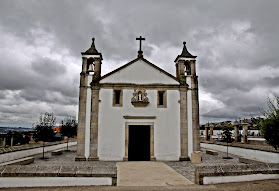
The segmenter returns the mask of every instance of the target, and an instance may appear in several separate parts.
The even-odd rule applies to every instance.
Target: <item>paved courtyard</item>
[[[61,155],[52,156],[50,152],[44,155],[50,159],[45,160],[39,159],[42,155],[43,154],[35,155],[35,162],[29,165],[52,166],[91,166],[98,167],[99,170],[105,169],[107,167],[115,167],[116,169],[116,163],[118,162],[108,161],[75,161],[76,150],[76,146],[71,146],[73,147],[68,147],[70,148],[70,152],[65,152]],[[194,175],[195,167],[198,166],[214,164],[221,164],[238,163],[238,156],[229,154],[229,156],[233,158],[234,159],[223,159],[224,156],[226,156],[226,153],[221,152],[220,151],[218,155],[209,155],[205,153],[205,149],[201,148],[202,159],[202,163],[200,164],[193,164],[192,165],[190,161],[176,162],[163,162],[180,174],[189,180],[193,182],[194,182]]]

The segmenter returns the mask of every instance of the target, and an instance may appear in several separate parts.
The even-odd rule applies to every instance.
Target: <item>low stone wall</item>
[[[266,145],[260,145],[250,144],[234,143],[228,143],[228,145],[232,147],[236,147],[248,149],[264,151],[269,152],[279,153],[279,149],[275,150],[272,146]],[[215,142],[205,141],[201,141],[201,143],[212,144],[227,146],[227,143],[225,142]]]
[[[244,158],[260,161],[267,163],[279,163],[279,153],[277,152],[268,152],[260,150],[244,148],[235,146],[229,146],[228,148],[228,152],[231,154],[237,155]],[[200,146],[203,148],[210,149],[223,152],[227,152],[227,146],[224,145],[214,144],[201,143]]]
[[[0,163],[4,163],[5,162],[14,160],[22,158],[31,156],[42,153],[42,148],[40,147],[38,148],[31,148],[23,150],[20,150],[16,152],[11,152],[3,154],[0,155]],[[45,152],[53,151],[54,150],[64,148],[67,146],[67,143],[60,143],[62,144],[57,144],[49,145],[44,148]],[[68,146],[72,146],[77,144],[77,142],[69,142]]]
[[[217,177],[221,178],[225,176],[238,176],[247,175],[268,174],[277,174],[279,178],[279,163],[259,163],[257,164],[234,164],[220,165],[216,165],[198,166],[195,170],[195,183],[200,185],[204,184],[204,179],[208,177]],[[231,182],[235,182],[233,178],[231,178]],[[242,179],[245,181],[245,178]]]
[[[112,178],[112,185],[116,185],[117,171],[116,167],[108,167],[104,168],[104,167],[100,168],[91,166],[39,166],[19,165],[9,165],[5,166],[0,166],[0,180],[2,176],[3,177],[107,177]]]
[[[4,148],[0,148],[0,154],[3,154],[13,152],[26,150],[31,149],[43,147],[43,144],[42,143],[40,144],[25,145],[19,146],[15,146]],[[67,143],[67,141],[65,140],[61,141],[51,142],[47,142],[46,141],[45,146],[51,146],[60,144],[65,143]],[[71,139],[70,138],[69,143],[71,142],[75,142],[77,140]]]

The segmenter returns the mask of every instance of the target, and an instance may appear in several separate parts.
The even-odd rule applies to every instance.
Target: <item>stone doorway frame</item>
[[[123,159],[123,161],[128,161],[128,152],[129,136],[129,126],[131,125],[146,126],[150,126],[150,161],[156,161],[156,157],[154,155],[154,122],[125,122],[125,155]]]

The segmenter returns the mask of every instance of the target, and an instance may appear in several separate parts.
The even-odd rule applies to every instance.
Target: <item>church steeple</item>
[[[82,54],[83,62],[83,72],[88,73],[94,72],[93,77],[93,81],[98,81],[101,77],[101,66],[103,58],[102,59],[102,54],[99,52],[97,50],[95,46],[95,38],[92,38],[92,43],[90,48],[86,51],[81,53]]]
[[[178,62],[176,61],[180,58],[195,58],[198,56],[192,56],[194,55],[190,54],[186,47],[186,43],[184,40],[183,45],[183,49],[181,54],[177,56],[177,57],[174,62]]]
[[[95,46],[95,38],[92,38],[92,42],[91,47],[85,52],[80,53],[83,55],[99,55],[102,60],[102,54],[98,52]]]
[[[176,74],[177,78],[181,84],[186,84],[186,76],[193,75],[195,75],[195,58],[198,56],[192,56],[194,55],[190,54],[186,47],[186,43],[184,40],[183,45],[182,53],[179,55],[178,55],[174,62],[176,63]]]

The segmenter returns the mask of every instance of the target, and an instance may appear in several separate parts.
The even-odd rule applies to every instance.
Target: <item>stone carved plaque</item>
[[[138,88],[139,89],[134,89],[133,98],[132,96],[131,101],[132,105],[134,105],[134,107],[145,107],[149,104],[149,100],[147,96],[146,89]]]

